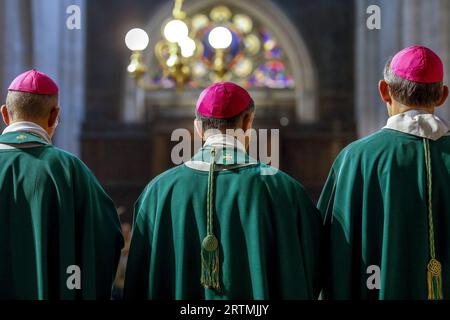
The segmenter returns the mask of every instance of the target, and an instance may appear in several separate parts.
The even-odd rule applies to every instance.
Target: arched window
[[[190,0],[185,3],[184,9],[192,20],[193,36],[204,46],[201,55],[192,65],[192,79],[182,94],[174,95],[175,84],[163,71],[158,60],[165,57],[158,57],[153,50],[148,50],[146,61],[151,70],[146,80],[158,84],[161,89],[146,92],[136,87],[132,80],[127,81],[127,92],[124,111],[124,120],[129,122],[144,121],[154,114],[154,110],[166,106],[193,106],[200,90],[213,82],[214,78],[208,67],[214,56],[208,41],[209,32],[215,27],[225,25],[232,33],[232,43],[228,63],[234,67],[225,79],[241,84],[250,90],[258,106],[265,107],[292,108],[293,117],[299,122],[315,122],[318,117],[316,105],[316,74],[311,57],[297,29],[285,14],[269,0],[250,1],[234,0],[212,0],[208,1]],[[150,47],[154,48],[156,44],[161,38],[160,29],[171,15],[171,3],[169,3],[150,18],[151,23],[147,27],[151,40]]]
[[[206,8],[192,17],[192,36],[200,45],[201,49],[198,57],[191,66],[192,70],[192,77],[187,87],[194,88],[200,88],[208,86],[214,79],[215,75],[211,67],[214,63],[215,53],[208,40],[211,32],[215,27],[224,26],[230,30],[232,35],[232,42],[225,63],[232,69],[226,76],[224,80],[235,82],[247,88],[257,87],[278,88],[276,89],[294,88],[295,84],[291,69],[285,54],[278,41],[267,28],[260,21],[256,21],[246,14],[231,10],[228,6],[219,5],[211,8]],[[162,67],[154,65],[150,81],[154,84],[168,88],[175,88],[175,82],[164,72]],[[161,60],[167,61],[171,56],[160,56]]]

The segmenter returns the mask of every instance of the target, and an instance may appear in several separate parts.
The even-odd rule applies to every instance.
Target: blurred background
[[[173,129],[184,128],[193,131],[194,108],[196,99],[203,88],[215,81],[224,80],[234,81],[248,88],[255,100],[258,109],[256,128],[280,129],[280,154],[281,168],[302,182],[316,201],[333,160],[341,149],[356,138],[372,133],[384,125],[387,114],[378,96],[377,87],[385,61],[401,48],[414,44],[427,45],[441,55],[449,72],[450,32],[450,0],[251,0],[181,0],[0,0],[0,99],[5,100],[8,86],[15,76],[31,68],[36,68],[52,76],[61,87],[62,120],[55,139],[56,145],[80,156],[92,170],[115,201],[124,222],[131,222],[134,202],[150,180],[173,165],[170,160],[171,148],[177,143],[170,140]],[[381,11],[381,28],[372,30],[367,27],[369,5],[378,5]],[[69,28],[68,21],[77,14],[74,6],[79,9],[79,28]],[[440,114],[449,119],[449,110],[442,108]],[[133,27],[143,30],[128,33]]]
[[[387,113],[378,96],[377,86],[386,60],[403,47],[418,43],[428,46],[441,55],[449,75],[450,29],[450,1],[444,0],[209,0],[0,0],[0,83],[1,101],[5,101],[8,84],[20,73],[35,68],[48,74],[59,83],[62,118],[54,141],[56,145],[78,155],[90,167],[117,205],[126,239],[130,236],[134,202],[151,179],[174,165],[171,161],[171,134],[175,129],[185,128],[192,132],[195,102],[202,89],[215,81],[230,80],[245,86],[253,95],[257,108],[256,128],[280,129],[280,168],[302,182],[313,198],[317,200],[333,160],[342,148],[354,140],[378,130],[385,124]],[[381,20],[379,29],[368,29],[367,21],[373,12],[367,9],[372,5],[378,6]],[[124,250],[118,275],[116,297],[120,296],[128,244]],[[450,119],[448,106],[438,112],[445,118]]]

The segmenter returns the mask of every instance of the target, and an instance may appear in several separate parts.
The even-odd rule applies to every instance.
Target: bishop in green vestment
[[[153,180],[144,191],[135,206],[135,221],[126,274],[124,295],[126,299],[316,299],[319,293],[319,256],[322,226],[320,214],[311,201],[301,184],[281,171],[271,175],[264,174],[274,169],[250,158],[246,151],[245,143],[230,134],[225,134],[225,129],[249,129],[252,125],[254,114],[253,101],[245,90],[232,83],[217,83],[203,92],[197,106],[196,131],[207,140],[202,149],[188,162],[164,173]],[[209,129],[216,129],[216,134],[208,134]]]
[[[438,56],[426,47],[414,46],[403,50],[387,63],[384,74],[384,80],[380,81],[379,88],[383,100],[387,105],[390,117],[385,127],[372,135],[355,142],[343,150],[335,161],[319,202],[319,206],[325,221],[327,244],[324,296],[330,299],[450,299],[450,125],[434,114],[435,108],[443,104],[448,96],[448,88],[443,85],[443,65]]]
[[[113,203],[88,168],[76,157],[53,146],[51,140],[58,121],[58,87],[46,74],[33,70],[18,77],[10,86],[6,103],[1,110],[4,121],[8,126],[0,137],[0,299],[41,300],[110,299],[112,285],[123,241],[117,212]]]

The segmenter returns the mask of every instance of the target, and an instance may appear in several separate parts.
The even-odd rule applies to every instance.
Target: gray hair
[[[393,98],[404,105],[411,107],[423,107],[425,108],[437,106],[441,99],[443,94],[443,82],[433,83],[422,83],[404,79],[398,76],[392,71],[391,67],[392,57],[386,64],[384,70],[384,79],[387,83],[391,94]]]
[[[236,129],[239,122],[243,119],[245,115],[249,114],[255,111],[255,105],[253,100],[251,100],[248,108],[238,115],[232,118],[226,119],[212,118],[206,117],[200,114],[196,110],[196,120],[201,121],[202,123],[202,129],[205,131],[213,129],[213,130],[217,130],[224,131],[227,129]]]
[[[9,115],[13,120],[17,119],[28,120],[26,119],[34,120],[41,119],[49,116],[52,109],[58,105],[58,94],[52,95],[41,95],[24,92],[13,91],[9,91],[7,96],[6,103]]]

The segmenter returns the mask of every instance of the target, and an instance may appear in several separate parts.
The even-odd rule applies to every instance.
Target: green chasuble
[[[241,150],[224,148],[217,153],[217,167],[214,176],[213,216],[214,232],[219,244],[220,290],[206,289],[201,285],[202,261],[201,257],[202,243],[207,234],[208,170],[190,168],[187,163],[166,172],[154,179],[147,187],[136,204],[134,228],[127,268],[124,295],[126,299],[315,299],[320,291],[319,276],[319,250],[322,225],[320,215],[303,188],[299,183],[281,171],[273,175],[267,175],[273,168],[255,161],[248,161],[248,156]],[[193,162],[200,162],[199,168],[210,163],[210,148],[206,146],[194,157]],[[245,158],[247,165],[233,167],[236,158]]]
[[[434,127],[426,125],[427,118],[420,119],[416,117],[406,124],[402,119],[398,130],[386,128],[370,136],[349,145],[337,158],[333,166],[319,202],[319,208],[324,216],[328,245],[326,267],[324,297],[332,299],[428,299],[428,289],[427,266],[431,258],[430,249],[434,245],[436,258],[442,264],[442,285],[444,298],[450,298],[450,136],[443,135],[429,139],[403,132],[425,125],[416,132],[427,130]],[[429,150],[431,180],[427,179],[427,154],[425,150]]]
[[[11,132],[0,136],[0,299],[23,299],[27,300],[58,299],[68,300],[79,299],[110,299],[111,289],[123,241],[118,216],[114,205],[88,168],[76,157],[52,146],[37,136],[26,132]]]

